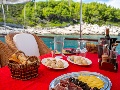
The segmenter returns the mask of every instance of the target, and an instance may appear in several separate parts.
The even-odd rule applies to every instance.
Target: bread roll
[[[14,53],[11,57],[15,59],[17,59],[17,55],[15,54]]]
[[[27,57],[22,53],[21,52],[18,56],[18,59],[21,60],[27,60]]]
[[[75,57],[73,54],[71,57],[70,55],[70,60],[74,61],[74,57]]]
[[[52,62],[51,64],[51,68],[57,68],[56,63]]]
[[[13,58],[9,58],[9,61],[15,62],[19,64],[21,64],[20,60],[18,59]]]
[[[51,60],[53,64],[54,62],[56,64],[57,63],[56,59],[52,60]]]
[[[88,62],[86,60],[82,60],[82,64],[84,65],[88,65]]]
[[[44,63],[48,66],[51,66],[52,61],[49,59],[46,59],[48,60]]]
[[[58,60],[57,63],[57,67],[60,68],[64,68],[64,63],[60,60]]]
[[[74,62],[77,64],[82,64],[82,60],[80,59],[83,57],[79,56],[75,56],[74,58]]]
[[[27,63],[27,59],[23,53],[20,53],[18,56],[18,58],[22,64],[26,64]]]
[[[13,61],[19,64],[21,64],[20,60],[18,59],[16,54],[14,54],[11,56],[12,57],[8,59],[11,61]]]
[[[82,60],[80,59],[78,59],[76,63],[78,64],[82,64]]]
[[[78,56],[74,56],[74,62],[81,59],[82,58]]]

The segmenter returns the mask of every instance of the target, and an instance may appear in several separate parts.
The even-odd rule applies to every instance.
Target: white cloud
[[[82,2],[86,3],[95,2],[104,3],[111,6],[116,8],[120,8],[120,0],[82,0]],[[75,0],[73,1],[80,2],[80,0],[79,0]]]
[[[82,0],[82,2],[87,3],[93,2],[106,3],[106,4],[116,8],[119,8],[120,10],[120,0]],[[73,0],[76,2],[80,2],[80,0]],[[38,1],[48,1],[46,0],[35,0]]]
[[[110,0],[105,4],[112,6],[116,8],[120,8],[120,0]]]
[[[106,3],[106,4],[116,8],[120,8],[120,0],[109,0],[105,1],[101,0],[97,1],[97,0],[95,1],[102,3]]]

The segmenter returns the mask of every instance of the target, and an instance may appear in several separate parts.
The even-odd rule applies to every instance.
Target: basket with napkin
[[[34,78],[38,76],[38,68],[40,64],[40,60],[35,56],[26,56],[22,51],[18,51],[12,55],[10,59],[9,57],[8,67],[10,68],[11,73],[11,77],[17,79],[24,80],[28,80],[32,78]]]

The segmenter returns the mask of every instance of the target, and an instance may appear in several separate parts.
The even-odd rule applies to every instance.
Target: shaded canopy
[[[33,0],[0,0],[0,4],[16,4],[25,3]]]
[[[11,4],[20,4],[32,1],[34,0],[0,0],[0,4],[2,4],[2,11],[3,15],[4,23],[5,31],[6,29],[6,18],[5,20],[6,16],[5,18],[4,6],[3,5],[6,4],[6,5]]]

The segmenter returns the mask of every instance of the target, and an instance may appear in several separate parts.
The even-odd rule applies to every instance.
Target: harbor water
[[[78,46],[77,40],[64,40],[64,48],[77,48]],[[51,38],[42,38],[42,39],[46,45],[50,48],[54,49],[54,40]],[[82,35],[82,38],[94,39],[98,39],[105,36],[101,35]],[[79,38],[79,35],[61,35],[66,38],[66,37],[69,38]],[[119,43],[116,49],[120,55],[120,45]],[[120,36],[111,36],[111,38],[117,38],[117,40],[120,40]],[[5,42],[5,38],[4,37],[0,37],[0,40],[3,42]],[[56,36],[54,35],[49,35],[50,36]],[[97,44],[97,42],[92,42],[95,43]],[[48,35],[47,35],[47,36],[48,36]]]

